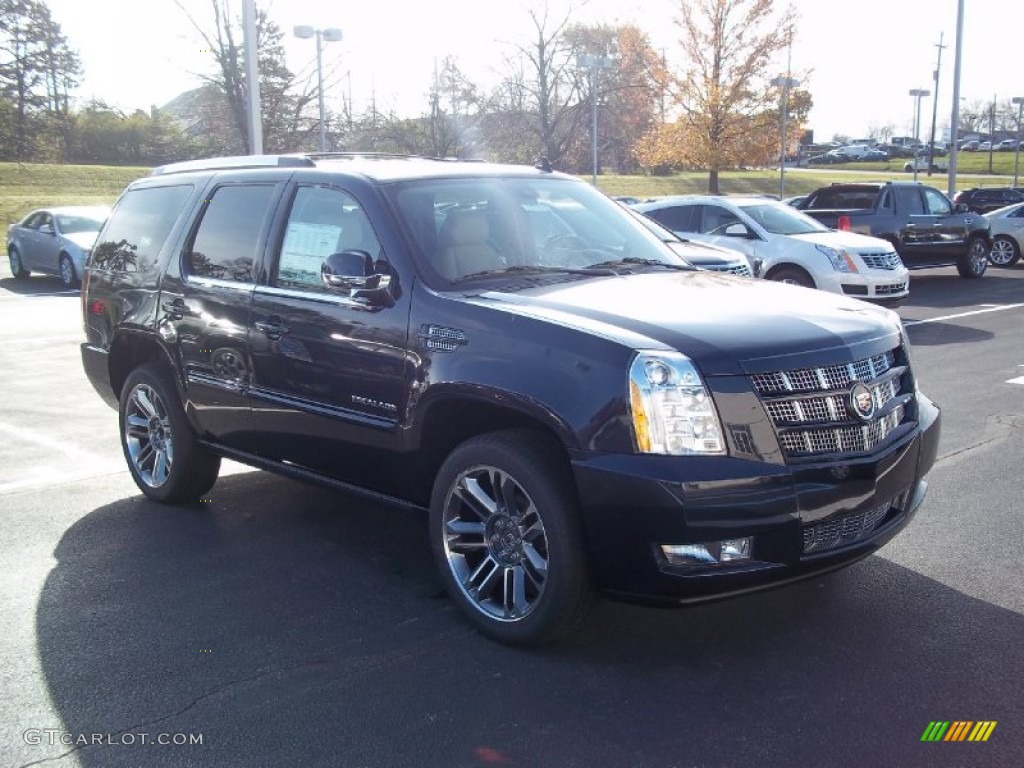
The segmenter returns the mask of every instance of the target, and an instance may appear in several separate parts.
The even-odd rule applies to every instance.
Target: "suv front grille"
[[[794,459],[817,458],[836,455],[869,453],[882,445],[907,418],[913,389],[906,365],[897,365],[897,349],[847,364],[753,374],[750,380],[775,428],[779,443],[785,455]],[[870,396],[871,416],[864,420],[854,409],[854,384],[863,384]]]
[[[803,554],[818,553],[849,545],[868,538],[883,522],[891,510],[901,511],[909,494],[905,493],[863,512],[835,517],[803,527]]]
[[[859,254],[867,267],[875,269],[886,270],[895,270],[902,266],[902,262],[899,256],[896,252],[886,252],[882,253],[873,253]]]
[[[703,266],[702,268],[707,270],[736,275],[749,277],[753,274],[747,264],[731,266],[727,265],[717,266]]]

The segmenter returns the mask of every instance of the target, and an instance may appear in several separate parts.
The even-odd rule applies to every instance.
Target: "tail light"
[[[840,231],[851,231],[851,218],[847,215],[839,215],[837,223],[837,229]]]

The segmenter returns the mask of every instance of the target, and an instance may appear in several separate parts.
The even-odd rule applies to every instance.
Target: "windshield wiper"
[[[591,265],[586,269],[600,269],[604,268],[611,269],[617,267],[634,266],[643,266],[662,267],[675,270],[692,271],[694,268],[688,265],[671,263],[658,260],[638,257],[623,257],[618,259],[606,261]]]
[[[559,273],[593,275],[615,275],[614,271],[601,265],[589,266],[584,268],[562,267],[543,265],[516,265],[497,269],[485,270],[461,276],[451,281],[455,283],[481,278],[494,277],[511,274],[534,273]]]

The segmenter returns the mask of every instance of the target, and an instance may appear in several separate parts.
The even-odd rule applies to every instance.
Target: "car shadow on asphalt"
[[[202,734],[202,746],[90,746],[75,751],[80,766],[163,765],[270,766],[290,765],[395,766],[943,765],[973,748],[994,764],[1022,764],[1024,618],[875,556],[839,573],[778,590],[704,606],[669,611],[600,602],[579,634],[556,646],[526,650],[495,645],[470,629],[444,594],[434,571],[422,514],[382,507],[262,473],[247,472],[222,478],[204,501],[184,508],[163,507],[136,495],[84,514],[63,536],[36,609],[37,652],[59,723],[23,725],[61,728],[71,734]],[[919,737],[934,719],[999,720],[990,744],[922,745]],[[73,748],[58,745],[31,752],[33,761],[55,756]],[[1000,657],[998,669],[982,660]]]
[[[907,326],[906,330],[912,346],[936,346],[950,344],[985,341],[993,338],[995,334],[988,331],[957,324],[953,322],[927,322]]]
[[[12,277],[0,278],[0,288],[14,294],[23,296],[65,294],[69,296],[80,296],[80,289],[66,289],[57,277],[52,277],[44,275],[38,276],[34,275],[27,279],[16,279]]]
[[[962,279],[954,268],[936,268],[911,271],[910,293],[900,310],[901,316],[908,320],[915,307],[951,308],[955,313],[963,308],[995,303],[1019,303],[1024,293],[1024,269],[1013,268],[1007,269],[990,267],[980,279]]]

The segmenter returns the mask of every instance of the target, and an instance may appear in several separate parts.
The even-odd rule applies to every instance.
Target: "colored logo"
[[[998,721],[931,721],[921,737],[921,742],[954,741],[958,742],[967,741],[983,742],[988,740]]]
[[[864,383],[858,382],[851,389],[849,398],[849,407],[852,413],[863,421],[869,421],[875,412],[875,401],[871,390]]]

